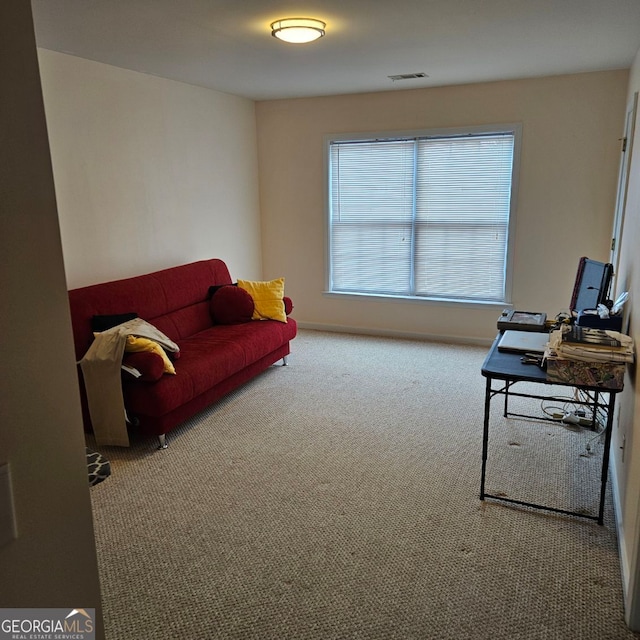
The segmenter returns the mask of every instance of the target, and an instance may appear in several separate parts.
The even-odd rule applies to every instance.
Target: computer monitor
[[[594,309],[600,304],[604,304],[608,297],[609,289],[613,272],[613,268],[612,264],[599,262],[585,257],[581,257],[579,264],[570,305],[571,312],[576,314],[586,309]]]

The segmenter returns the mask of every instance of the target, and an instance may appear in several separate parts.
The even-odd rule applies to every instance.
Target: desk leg
[[[485,394],[484,417],[483,433],[482,456],[482,471],[481,476],[480,499],[484,501],[485,495],[485,483],[486,467],[488,448],[489,423],[490,415],[491,391],[491,378],[487,376]]]
[[[615,406],[615,394],[610,391],[607,412],[607,419],[605,440],[602,464],[600,501],[598,517],[598,524],[603,525],[603,516],[606,492],[606,487],[608,476],[609,459],[611,438],[612,437],[613,421]]]
[[[506,418],[508,417],[508,407],[509,391],[511,383],[510,381],[506,381],[505,384],[504,402],[504,406],[503,417]]]

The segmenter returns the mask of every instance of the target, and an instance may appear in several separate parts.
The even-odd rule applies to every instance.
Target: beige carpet
[[[289,367],[274,367],[171,434],[167,451],[155,451],[153,441],[135,442],[130,449],[109,448],[102,451],[112,462],[112,477],[91,489],[108,640],[176,639],[195,640],[220,639],[583,639],[634,638],[623,622],[622,593],[611,497],[607,498],[605,527],[587,520],[479,501],[484,380],[480,374],[486,348],[303,331],[293,342]],[[559,426],[493,418],[487,489],[521,499],[545,499],[557,506],[596,511],[601,445],[595,442],[596,456],[583,455],[590,432],[573,433]]]

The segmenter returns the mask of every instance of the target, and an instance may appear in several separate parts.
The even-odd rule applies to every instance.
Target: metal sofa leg
[[[167,443],[166,442],[166,434],[162,434],[158,436],[158,438],[159,444],[158,449],[167,449],[168,447]]]
[[[282,361],[282,366],[287,366],[288,364],[288,356],[283,356]]]

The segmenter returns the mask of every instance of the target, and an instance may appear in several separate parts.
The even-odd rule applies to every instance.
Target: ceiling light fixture
[[[308,18],[285,18],[271,23],[272,35],[281,40],[291,43],[304,43],[311,42],[320,38],[325,35],[325,31],[326,23],[320,20]]]

